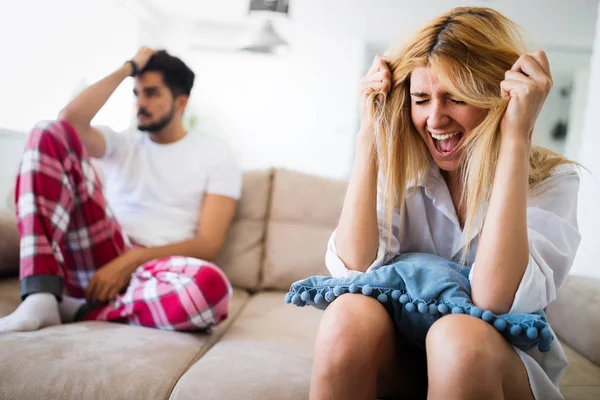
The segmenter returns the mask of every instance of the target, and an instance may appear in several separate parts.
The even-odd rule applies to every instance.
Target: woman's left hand
[[[511,137],[530,141],[535,123],[545,101],[553,85],[548,59],[544,51],[539,50],[532,53],[521,55],[509,71],[505,72],[505,79],[501,83],[502,96],[510,98],[509,103],[501,123],[501,133],[503,138]]]

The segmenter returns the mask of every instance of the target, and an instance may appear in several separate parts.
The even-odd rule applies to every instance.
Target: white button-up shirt
[[[529,261],[515,296],[510,313],[528,313],[540,310],[556,299],[556,292],[565,281],[574,259],[580,240],[577,221],[577,198],[580,179],[575,165],[567,164],[553,168],[549,177],[535,186],[530,192],[527,205],[527,220],[529,247]],[[392,215],[392,229],[389,233],[386,213],[382,206],[382,199],[378,198],[379,245],[376,258],[366,272],[372,271],[384,265],[400,253],[409,252],[419,252],[433,254],[449,259],[458,259],[467,240],[472,241],[467,263],[472,266],[469,278],[471,279],[476,266],[472,265],[476,254],[479,231],[474,229],[470,238],[464,238],[448,188],[436,165],[432,165],[422,182],[408,189],[402,225],[397,210]],[[557,387],[568,364],[560,342],[556,338],[549,353],[541,353],[536,349],[525,352],[516,349],[525,364],[536,399],[562,399]],[[326,256],[326,266],[333,277],[353,276],[362,272],[348,270],[335,251],[335,230],[329,241]]]

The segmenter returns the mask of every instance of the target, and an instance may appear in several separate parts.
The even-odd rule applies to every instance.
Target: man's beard
[[[173,105],[169,113],[165,116],[155,123],[151,123],[146,125],[142,124],[138,124],[138,130],[147,132],[151,133],[155,133],[162,130],[164,128],[171,122],[174,117],[175,113],[175,106]],[[142,114],[149,116],[148,112],[144,110],[140,110]]]

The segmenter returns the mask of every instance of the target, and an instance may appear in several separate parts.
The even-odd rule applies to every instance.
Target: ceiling
[[[493,7],[503,13],[523,27],[530,41],[543,47],[550,47],[558,51],[566,51],[590,53],[593,43],[599,0],[473,0],[460,2],[451,0],[338,0],[290,0],[289,24],[299,21],[313,29],[318,29],[319,20],[323,26],[335,25],[346,26],[346,30],[355,30],[362,34],[367,43],[378,43],[387,45],[420,25],[427,20],[457,5],[472,5]],[[215,23],[230,24],[248,20],[248,8],[249,0],[121,0],[146,8],[156,15],[174,21],[184,21],[198,23]]]
[[[218,22],[222,22],[227,23],[243,21],[247,15],[249,0],[134,0],[137,2],[149,8],[154,12],[160,13],[172,20],[185,20],[194,19],[199,21]]]

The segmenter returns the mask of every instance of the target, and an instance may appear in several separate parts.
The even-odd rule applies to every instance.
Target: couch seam
[[[271,167],[270,171],[269,182],[269,194],[267,198],[267,208],[264,221],[265,227],[263,239],[263,245],[261,253],[260,264],[257,289],[253,292],[255,293],[264,289],[263,285],[264,273],[266,257],[266,252],[267,242],[269,234],[269,221],[271,220],[272,208],[274,193],[275,173],[275,169]]]
[[[253,296],[252,294],[249,294],[249,297],[241,307],[235,317],[229,322],[229,326],[218,336],[217,336],[203,353],[202,355],[198,356],[194,356],[187,365],[183,367],[181,371],[174,380],[174,381],[170,387],[166,400],[170,400],[177,385],[183,375],[188,372],[191,367],[213,348],[229,330],[237,320]],[[248,293],[248,291],[244,289],[245,292]],[[196,354],[200,354],[199,350]]]

